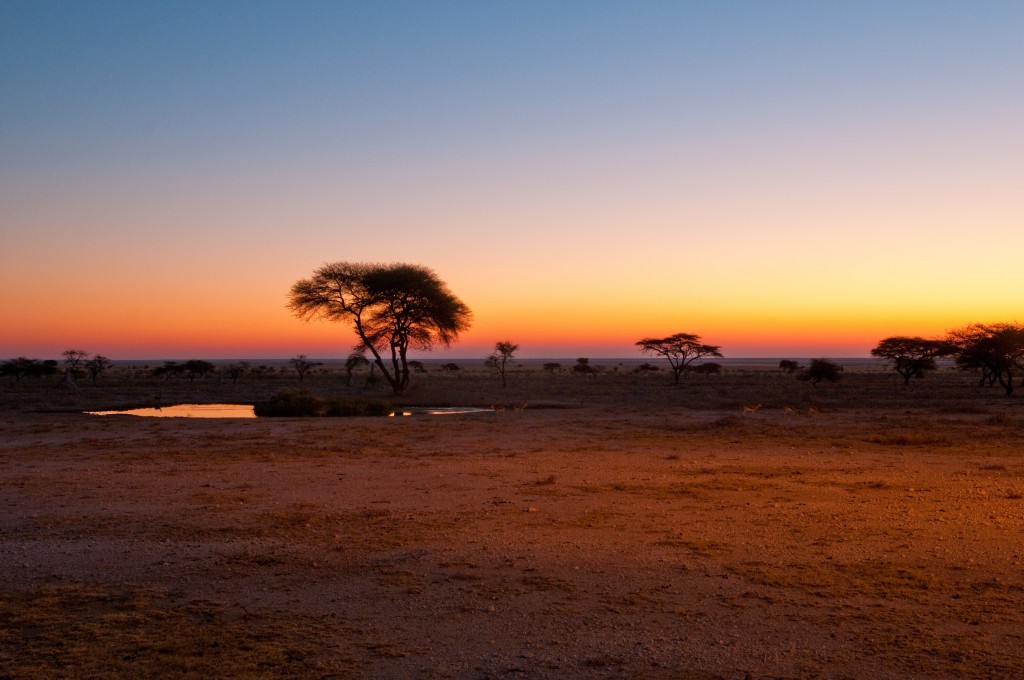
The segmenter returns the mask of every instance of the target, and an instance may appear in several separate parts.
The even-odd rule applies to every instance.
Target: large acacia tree
[[[468,307],[453,294],[432,269],[418,265],[338,262],[323,265],[308,279],[299,280],[291,287],[288,306],[296,316],[305,319],[319,318],[351,324],[359,340],[354,351],[368,350],[395,394],[403,392],[409,385],[409,364],[407,354],[410,349],[428,350],[436,346],[449,347],[469,327],[472,315]]]
[[[678,384],[682,374],[693,361],[705,357],[722,357],[720,347],[702,343],[700,336],[686,333],[678,333],[665,338],[645,338],[635,343],[640,349],[641,353],[657,355],[665,357],[669,362],[673,372],[674,384]]]
[[[991,385],[998,381],[1008,397],[1014,393],[1014,375],[1024,368],[1024,326],[1016,323],[998,323],[996,324],[973,324],[947,332],[947,339],[951,347],[950,353],[955,354],[957,365],[963,370],[977,370],[981,372],[981,382]]]
[[[923,378],[925,371],[937,369],[935,358],[950,354],[953,350],[948,341],[927,339],[919,337],[893,336],[881,340],[875,348],[871,350],[871,355],[890,360],[895,371],[904,378],[905,384],[909,384],[911,378]]]

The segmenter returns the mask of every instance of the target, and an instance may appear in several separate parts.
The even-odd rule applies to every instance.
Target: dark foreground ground
[[[814,388],[772,371],[735,371],[672,388],[666,375],[640,376],[612,369],[595,377],[520,371],[503,391],[490,374],[421,376],[407,400],[418,403],[508,405],[502,412],[442,417],[201,421],[82,416],[73,410],[162,400],[241,401],[281,388],[281,382],[168,384],[126,379],[70,390],[47,386],[4,385],[0,424],[0,677],[591,678],[1010,678],[1024,676],[1024,417],[1018,400],[977,388],[968,376],[944,371],[906,389],[888,373],[848,373],[840,384]],[[365,391],[323,374],[306,385],[325,394]]]

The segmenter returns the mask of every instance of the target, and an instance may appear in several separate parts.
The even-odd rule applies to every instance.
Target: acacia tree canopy
[[[963,370],[980,370],[982,375],[981,382],[991,384],[998,381],[1007,396],[1013,395],[1014,387],[1013,382],[1015,373],[1024,366],[1024,326],[1016,323],[999,323],[995,324],[973,324],[947,332],[947,340],[950,346],[949,353],[956,353],[956,364]]]
[[[86,368],[90,375],[92,382],[95,383],[101,374],[112,368],[113,364],[107,357],[97,354],[90,359],[86,364]]]
[[[871,355],[892,361],[894,370],[903,377],[906,385],[913,377],[922,378],[925,371],[936,369],[935,358],[950,353],[950,344],[943,340],[934,340],[917,337],[894,336],[882,339],[875,348],[871,350]]]
[[[41,361],[36,359],[30,359],[24,356],[8,360],[0,365],[0,376],[5,376],[9,375],[14,377],[16,382],[20,381],[22,377],[29,376],[33,376],[40,377],[45,379],[57,373],[58,367],[58,362],[54,360]]]
[[[316,270],[311,278],[299,280],[291,287],[288,306],[296,316],[304,319],[321,318],[351,324],[358,338],[355,351],[368,350],[395,394],[402,393],[409,385],[409,366],[407,354],[410,349],[429,350],[436,346],[449,347],[470,324],[473,315],[468,307],[453,294],[433,270],[419,265],[339,262],[326,264]]]
[[[705,357],[723,357],[720,347],[702,343],[700,336],[686,333],[678,333],[665,338],[645,338],[635,343],[640,349],[641,353],[648,353],[665,357],[669,362],[673,372],[674,384],[678,384],[682,374],[693,361]]]
[[[80,369],[83,363],[87,360],[89,353],[83,350],[77,349],[67,349],[62,354],[67,372],[73,378],[78,378]]]

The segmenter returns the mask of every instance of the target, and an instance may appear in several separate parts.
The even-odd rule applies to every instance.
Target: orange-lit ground
[[[11,677],[298,677],[765,678],[1009,678],[1024,675],[1024,557],[1020,545],[1024,476],[1019,454],[1020,415],[1015,403],[950,370],[905,388],[891,373],[848,371],[840,384],[814,387],[773,370],[737,369],[672,388],[665,372],[639,376],[610,365],[593,377],[517,368],[506,387],[483,369],[419,375],[409,398],[418,403],[506,404],[505,411],[458,416],[363,419],[206,420],[97,417],[53,411],[178,395],[228,402],[299,385],[280,371],[239,381],[158,382],[140,373],[114,384],[67,389],[5,385],[0,412],[0,572],[0,664]],[[304,386],[323,393],[361,392],[335,375],[317,373]]]

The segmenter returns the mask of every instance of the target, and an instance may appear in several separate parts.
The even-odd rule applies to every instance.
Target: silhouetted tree
[[[215,371],[215,367],[212,363],[205,361],[196,359],[192,359],[185,362],[179,369],[188,377],[190,384],[197,377],[202,377]]]
[[[693,361],[705,357],[722,357],[720,347],[702,343],[700,336],[686,333],[678,333],[665,338],[645,338],[635,343],[640,349],[641,353],[649,353],[665,357],[669,361],[673,374],[674,384],[678,384],[682,374]]]
[[[175,361],[166,361],[163,366],[157,367],[153,369],[153,375],[156,377],[164,377],[165,380],[169,380],[173,376],[181,375],[184,371],[184,367]]]
[[[257,365],[257,366],[249,368],[249,372],[254,379],[262,380],[273,374],[273,369],[266,365]]]
[[[801,366],[798,362],[793,360],[784,359],[779,361],[779,369],[785,373],[790,374],[794,373],[799,370],[800,370]]]
[[[90,359],[85,365],[93,383],[95,384],[100,375],[105,372],[113,366],[112,362],[106,357],[97,354]]]
[[[427,371],[424,364],[419,361],[412,360],[408,362],[409,368],[413,371],[417,373],[426,373]]]
[[[55,359],[42,361],[25,357],[19,357],[5,361],[0,367],[0,376],[13,376],[16,383],[24,377],[36,377],[47,379],[58,372],[58,363]]]
[[[351,380],[354,370],[358,367],[371,364],[361,351],[357,351],[349,354],[345,362],[346,379],[345,384],[347,386],[351,384]]]
[[[290,359],[290,363],[298,374],[300,383],[303,382],[305,374],[309,372],[313,368],[322,364],[315,362],[310,362],[305,354],[301,354]]]
[[[841,379],[843,370],[841,366],[826,359],[820,358],[812,360],[810,366],[799,376],[801,380],[810,381],[815,386],[822,381],[831,382],[837,382]]]
[[[552,374],[557,371],[560,371],[562,367],[560,363],[556,362],[545,362],[542,368],[550,374]]]
[[[936,366],[935,358],[950,353],[950,345],[947,341],[926,339],[918,337],[894,336],[883,339],[870,353],[874,356],[890,360],[895,371],[904,378],[905,384],[909,384],[911,378],[923,378],[926,371],[935,370]]]
[[[6,376],[14,377],[15,382],[20,381],[24,376],[28,374],[28,370],[32,363],[38,361],[23,357],[14,358],[7,360],[2,364],[0,364],[0,376]]]
[[[951,347],[950,352],[955,354],[957,366],[964,370],[980,370],[982,374],[981,382],[991,385],[997,382],[1002,386],[1007,396],[1012,395],[1014,390],[1013,382],[1015,373],[1024,366],[1024,326],[1014,323],[998,323],[996,324],[973,324],[947,332],[947,340]]]
[[[38,363],[30,375],[36,375],[46,380],[58,373],[58,361],[50,359]]]
[[[571,370],[576,373],[587,375],[592,375],[597,373],[597,369],[589,364],[589,358],[580,357],[576,359],[576,364],[572,366]]]
[[[78,378],[82,365],[88,357],[89,353],[82,350],[74,349],[68,349],[63,352],[66,373],[73,378]]]
[[[315,271],[313,277],[296,282],[289,293],[289,308],[302,319],[320,318],[351,323],[360,342],[357,347],[368,350],[395,394],[402,393],[409,385],[408,352],[410,348],[428,350],[436,346],[449,347],[469,327],[472,315],[468,307],[451,292],[430,268],[406,264],[372,264],[340,262],[324,265]]]
[[[246,373],[249,371],[249,366],[247,362],[243,361],[242,362],[234,363],[225,366],[223,370],[225,375],[231,380],[233,385]]]
[[[503,388],[507,387],[506,378],[506,366],[508,361],[514,357],[514,353],[519,349],[519,346],[509,341],[496,343],[494,351],[486,360],[486,365],[495,369],[499,374],[501,378]]]
[[[441,368],[442,371],[448,373],[453,373],[461,370],[458,364],[449,362],[444,364]]]

